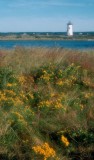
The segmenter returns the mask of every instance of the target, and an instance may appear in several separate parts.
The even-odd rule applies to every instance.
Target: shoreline
[[[88,35],[84,34],[82,35],[78,35],[74,34],[73,36],[69,36],[61,34],[57,35],[51,34],[47,35],[43,34],[44,35],[40,34],[32,35],[28,34],[22,35],[24,34],[19,34],[19,35],[15,33],[16,34],[12,34],[2,35],[0,33],[0,40],[19,40],[17,41],[22,40],[52,40],[50,41],[59,40],[65,40],[66,41],[73,40],[77,41],[75,40],[79,41],[77,40],[85,41],[83,40],[94,41],[94,35]]]
[[[35,40],[39,41],[43,40],[42,41],[44,40],[45,42],[46,40],[51,41],[56,41],[54,40],[58,41],[62,41],[60,40],[65,41],[94,41],[94,38],[82,38],[84,39],[80,38],[65,38],[67,39],[63,38],[0,38],[0,41],[16,41],[14,40],[21,41],[19,40],[24,41],[26,40],[31,41],[37,41]]]

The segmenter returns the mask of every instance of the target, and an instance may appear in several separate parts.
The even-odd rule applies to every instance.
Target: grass
[[[14,50],[9,51],[3,50],[0,51],[0,158],[6,160],[47,160],[93,160],[94,158],[94,92],[94,51],[83,52],[79,51],[67,50],[59,48],[33,48],[28,49],[20,47],[18,47]]]

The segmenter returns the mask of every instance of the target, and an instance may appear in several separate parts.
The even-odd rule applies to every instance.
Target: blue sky
[[[80,1],[74,0],[0,0],[0,32],[27,32],[32,31],[30,32],[41,31],[51,31],[55,32],[58,31],[62,31],[60,32],[66,31],[66,25],[68,21],[72,21],[74,29],[74,31],[94,31],[94,0],[78,0]]]

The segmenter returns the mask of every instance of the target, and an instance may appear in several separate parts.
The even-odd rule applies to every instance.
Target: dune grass
[[[1,50],[0,53],[0,158],[6,160],[63,160],[94,160],[94,51],[87,52],[75,51],[71,50],[67,50],[59,48],[29,48],[29,49],[18,47],[13,50],[9,51]]]

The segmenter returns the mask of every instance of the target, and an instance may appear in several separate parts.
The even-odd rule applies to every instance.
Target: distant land
[[[72,36],[67,36],[66,32],[7,32],[5,33],[1,32],[0,35],[0,40],[47,40],[45,39],[50,40],[56,40],[54,39],[59,40],[63,40],[61,39],[66,40],[71,40],[69,39],[73,40],[71,39],[76,40],[88,40],[86,39],[90,40],[94,40],[94,32],[74,32],[74,35]]]

